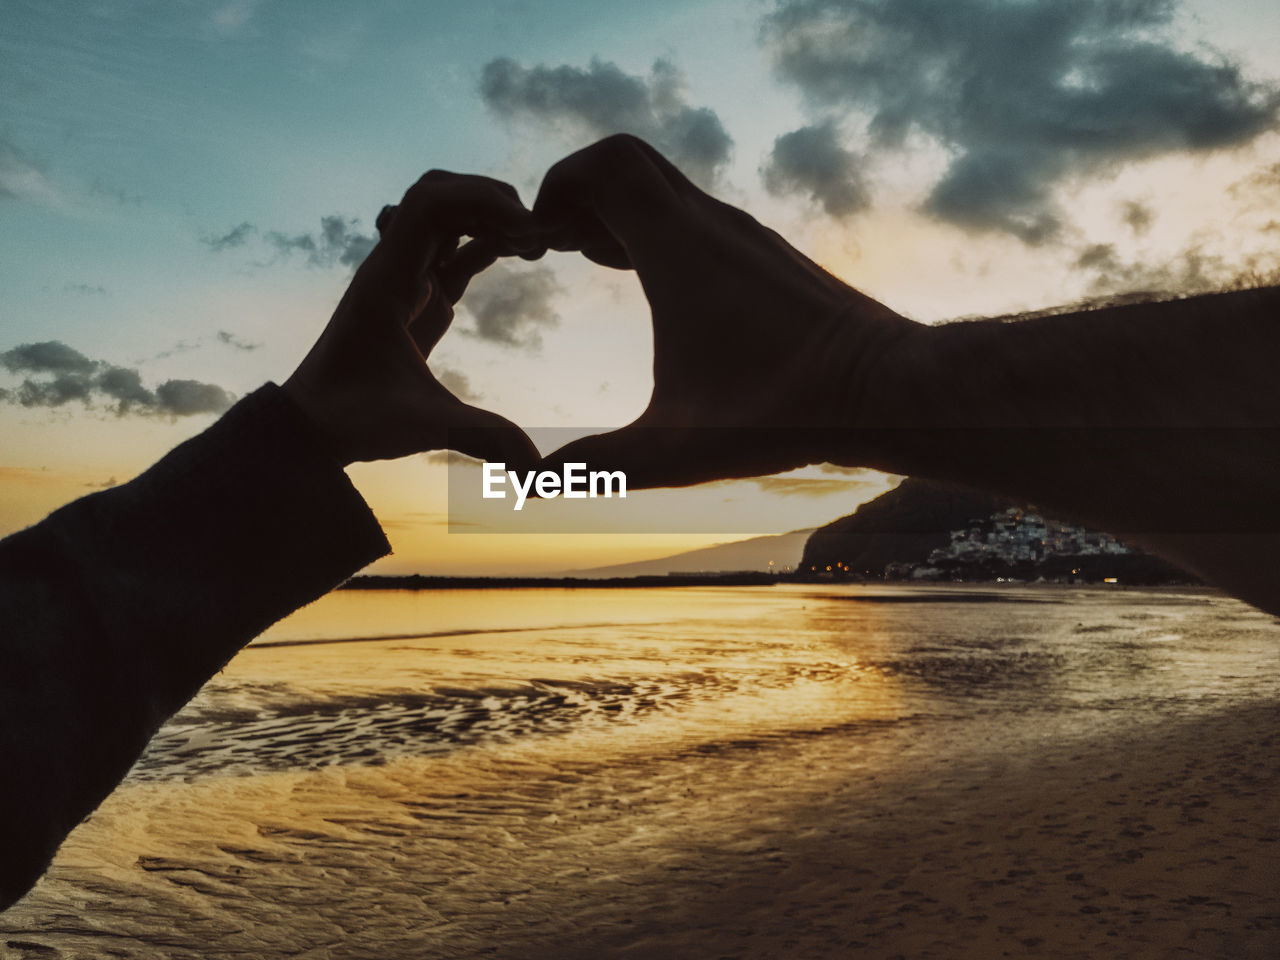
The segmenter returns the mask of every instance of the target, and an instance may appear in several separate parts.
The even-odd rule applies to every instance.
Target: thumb
[[[634,423],[615,431],[588,436],[571,442],[550,453],[537,464],[538,469],[562,472],[566,463],[583,463],[591,471],[620,471],[625,474],[628,489],[684,485],[697,480],[681,481],[679,439],[671,429],[648,427]]]
[[[541,458],[541,454],[523,429],[499,414],[458,401],[448,417],[446,424],[446,444],[448,448],[485,461],[508,463],[512,469],[525,471],[533,469]]]
[[[588,470],[623,471],[628,489],[689,486],[713,481],[761,476],[788,470],[818,460],[808,454],[806,444],[811,439],[806,431],[748,427],[693,427],[648,425],[638,421],[616,431],[585,437],[565,445],[539,461],[538,468],[560,472],[567,462],[584,463]]]

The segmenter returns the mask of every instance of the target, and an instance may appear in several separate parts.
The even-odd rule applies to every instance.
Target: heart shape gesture
[[[773,473],[816,462],[853,462],[852,440],[871,391],[868,381],[885,351],[919,326],[848,287],[747,214],[704,193],[649,144],[619,134],[569,156],[548,171],[531,213],[507,183],[432,170],[379,218],[381,241],[361,266],[324,334],[285,387],[318,424],[343,462],[388,458],[445,447],[522,468],[561,469],[566,461],[625,472],[631,487],[675,486]],[[548,249],[580,252],[596,263],[636,272],[651,306],[654,332],[654,387],[647,410],[626,428],[573,442],[542,460],[526,434],[509,420],[455,398],[430,372],[425,361],[453,318],[452,308],[473,276],[503,256],[539,257]]]
[[[505,418],[461,401],[436,379],[425,361],[452,321],[454,307],[472,278],[503,255],[539,256],[545,249],[537,240],[539,232],[512,186],[489,178],[431,170],[407,191],[398,207],[387,207],[378,218],[379,242],[359,268],[323,334],[284,387],[322,433],[331,450],[344,463],[400,457],[411,453],[449,447],[478,458],[532,466],[540,454],[523,430]]]
[[[625,428],[572,442],[546,458],[541,467],[558,471],[565,462],[584,461],[593,469],[624,470],[632,487],[680,486],[718,479],[764,475],[818,462],[850,462],[852,430],[862,421],[869,378],[886,350],[919,327],[838,280],[749,215],[704,193],[647,142],[619,134],[560,160],[546,175],[534,206],[534,217],[550,249],[580,252],[593,261],[614,268],[635,270],[652,309],[654,348],[653,392],[646,412]]]

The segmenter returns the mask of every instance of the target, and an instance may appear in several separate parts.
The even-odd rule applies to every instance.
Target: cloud
[[[1092,244],[1080,249],[1074,262],[1074,268],[1090,275],[1090,295],[1127,301],[1130,297],[1186,296],[1196,294],[1274,285],[1280,281],[1280,256],[1250,256],[1242,264],[1205,250],[1202,243],[1194,242],[1172,258],[1151,262],[1121,257],[1113,244]]]
[[[1192,53],[1175,47],[1171,27],[1176,5],[1172,0],[851,0],[784,0],[762,21],[761,36],[773,54],[778,75],[800,88],[811,104],[864,122],[869,149],[879,154],[904,148],[921,135],[944,148],[951,159],[922,206],[932,216],[972,231],[1005,231],[1035,245],[1058,236],[1064,216],[1053,200],[1053,188],[1073,177],[1101,174],[1125,162],[1173,151],[1206,151],[1246,143],[1275,124],[1280,101],[1278,88],[1249,80],[1228,56],[1204,49]]]
[[[500,118],[531,120],[557,128],[581,144],[619,132],[631,133],[650,142],[701,184],[710,185],[728,161],[733,143],[716,113],[711,108],[690,106],[685,100],[682,75],[668,60],[656,60],[648,78],[625,73],[616,64],[593,58],[586,69],[568,65],[524,67],[508,57],[487,62],[482,71],[479,91],[486,105]]]
[[[171,379],[158,385],[155,391],[154,412],[178,416],[186,416],[207,413],[219,413],[227,409],[234,401],[234,397],[218,385],[187,379]]]
[[[554,308],[555,297],[563,291],[552,270],[545,266],[518,269],[499,262],[472,280],[459,306],[473,320],[471,325],[461,327],[462,332],[480,339],[508,346],[538,348],[541,344],[541,330],[556,324],[559,318]]]
[[[144,386],[138,370],[92,359],[59,341],[48,341],[21,345],[0,354],[0,367],[12,374],[25,375],[19,386],[0,390],[0,401],[30,408],[54,408],[76,401],[90,407],[102,405],[119,415],[154,415],[174,417],[225,411],[234,401],[234,396],[219,386],[192,380],[167,380],[152,390]]]
[[[83,296],[101,296],[106,295],[106,289],[101,285],[96,285],[80,282],[66,282],[63,287],[63,292],[72,293]]]
[[[1247,200],[1254,199],[1260,194],[1274,194],[1280,191],[1280,162],[1275,162],[1254,171],[1247,176],[1233,184],[1230,188],[1230,194],[1238,199],[1243,198]]]
[[[249,222],[245,221],[232,228],[221,236],[205,236],[201,238],[201,242],[218,252],[229,249],[240,247],[244,245],[257,228]]]
[[[334,214],[320,217],[320,230],[290,235],[278,230],[262,232],[263,241],[274,251],[278,258],[290,258],[297,254],[303,256],[309,266],[325,268],[340,265],[354,267],[363,261],[376,244],[376,237],[359,231],[360,219]],[[256,225],[245,220],[221,235],[207,235],[199,239],[212,250],[220,253],[227,250],[245,246],[251,237],[261,232]]]
[[[221,330],[216,333],[216,340],[223,345],[229,346],[237,350],[249,352],[259,349],[262,345],[261,343],[244,341],[240,339],[230,332],[225,330]]]
[[[799,193],[806,195],[819,204],[832,217],[841,218],[860,211],[868,205],[868,196],[860,171],[858,157],[841,145],[837,125],[829,118],[820,123],[804,127],[778,137],[774,142],[769,162],[762,171],[762,179],[767,190],[776,196]]]
[[[62,192],[45,173],[42,167],[6,137],[0,136],[0,199],[17,199],[33,201],[56,207],[63,207],[68,204]]]
[[[461,372],[451,368],[437,365],[432,371],[437,379],[443,386],[460,399],[467,402],[473,402],[479,399],[479,394],[473,389],[467,376]]]
[[[1150,207],[1138,201],[1129,201],[1124,204],[1122,215],[1122,220],[1130,227],[1134,234],[1140,236],[1147,233],[1155,218],[1155,211]]]
[[[337,264],[354,267],[364,260],[376,243],[375,237],[357,232],[358,218],[348,219],[336,214],[322,217],[320,232],[288,236],[277,231],[271,231],[265,235],[266,240],[281,254],[287,256],[296,253],[304,254],[310,266],[327,267]]]

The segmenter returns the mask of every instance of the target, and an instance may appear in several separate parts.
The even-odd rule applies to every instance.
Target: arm
[[[1271,288],[1004,322],[989,321],[920,328],[881,357],[868,381],[856,422],[862,427],[833,451],[837,462],[856,460],[890,471],[947,480],[997,492],[1109,531],[1160,554],[1248,601],[1274,611],[1280,608],[1280,573],[1274,559],[1280,543],[1280,393],[1272,387],[1274,366],[1280,358],[1280,290]]]
[[[494,414],[463,404],[434,379],[424,360],[451,320],[451,308],[474,273],[520,246],[530,218],[511,188],[486,179],[435,173],[411,188],[343,298],[319,341],[283,388],[268,385],[241,401],[223,419],[126,485],[83,498],[0,543],[0,767],[6,779],[0,791],[0,910],[17,900],[41,875],[61,840],[115,788],[161,723],[182,705],[251,638],[277,619],[316,598],[389,549],[380,529],[342,471],[345,464],[453,445],[482,456],[531,462],[537,451],[518,428]],[[462,233],[477,239],[458,248]]]
[[[0,793],[0,909],[20,898],[42,873],[60,842],[122,779],[156,729],[243,645],[274,621],[321,595],[389,549],[377,524],[307,420],[278,387],[268,386],[241,401],[207,432],[175,449],[147,472],[127,484],[77,500],[37,525],[0,542],[0,620],[5,626],[0,666],[0,761],[7,781]]]
[[[548,173],[534,210],[555,248],[580,250],[599,263],[636,271],[654,310],[654,392],[646,413],[622,430],[576,442],[549,457],[626,470],[632,487],[674,485],[778,471],[822,460],[944,479],[1002,493],[1136,540],[1235,594],[1280,612],[1280,569],[1268,559],[1280,541],[1275,491],[1280,488],[1280,394],[1271,385],[1280,351],[1280,290],[1263,290],[1009,322],[988,321],[929,327],[911,322],[840,282],[744,213],[705,195],[651,148],[636,139],[617,136],[565,159]]]

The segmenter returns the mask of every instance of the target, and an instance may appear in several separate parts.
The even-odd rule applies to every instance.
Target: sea
[[[781,583],[756,587],[336,591],[276,625],[247,647],[159,732],[119,791],[70,838],[42,885],[0,920],[0,950],[21,957],[396,956],[519,956],[510,945],[625,909],[628,892],[658,871],[676,886],[697,870],[699,848],[770,856],[750,847],[752,835],[805,828],[796,799],[872,784],[927,791],[947,782],[949,764],[1035,763],[1040,746],[1069,750],[1280,698],[1280,620],[1206,589],[1008,584],[918,586]]]

